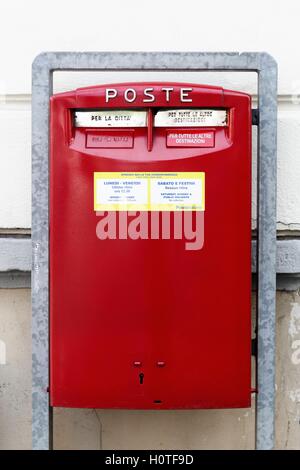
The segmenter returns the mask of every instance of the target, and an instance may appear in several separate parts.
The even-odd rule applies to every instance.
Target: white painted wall
[[[279,147],[278,180],[278,229],[300,229],[300,55],[298,50],[300,3],[294,0],[279,1],[275,0],[254,0],[246,4],[236,0],[215,0],[214,4],[195,0],[166,0],[162,1],[114,0],[107,2],[96,0],[79,1],[73,0],[38,2],[34,0],[12,0],[1,3],[0,10],[1,19],[0,38],[1,66],[0,87],[0,228],[30,228],[30,104],[31,62],[37,54],[46,50],[99,50],[212,51],[268,51],[279,63]],[[206,74],[200,78],[177,74],[176,79],[218,84],[255,93],[255,82],[252,76],[246,78],[240,74],[221,76]],[[55,82],[56,91],[98,82],[121,81],[122,77],[101,74],[92,77],[82,74],[59,74]],[[139,80],[145,79],[145,75],[139,74]],[[157,73],[148,79],[157,79]],[[124,80],[130,78],[124,75]]]

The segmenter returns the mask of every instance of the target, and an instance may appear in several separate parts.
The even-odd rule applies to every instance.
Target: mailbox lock
[[[140,373],[139,376],[139,383],[142,385],[144,381],[144,373]]]

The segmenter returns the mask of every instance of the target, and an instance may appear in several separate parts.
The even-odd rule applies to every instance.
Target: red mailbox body
[[[250,308],[251,274],[251,101],[248,95],[215,87],[176,83],[132,83],[84,88],[51,97],[50,220],[50,401],[52,406],[145,409],[225,408],[250,406],[251,390],[251,331]]]

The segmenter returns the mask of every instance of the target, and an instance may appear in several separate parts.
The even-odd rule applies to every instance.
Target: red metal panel
[[[119,93],[105,104],[105,86],[87,88],[54,96],[51,100],[50,221],[50,397],[52,406],[144,409],[228,408],[250,406],[251,321],[250,312],[251,271],[251,103],[248,95],[213,87],[168,83],[109,85]],[[204,244],[200,250],[186,250],[184,239],[100,239],[95,235],[100,218],[93,208],[93,174],[103,172],[205,172]],[[71,109],[93,108],[127,108],[160,109],[177,107],[225,108],[230,111],[229,126],[214,128],[214,146],[206,148],[167,147],[167,128],[153,128],[150,136],[154,147],[149,146],[148,128],[122,129],[133,137],[133,148],[91,148],[86,145],[87,134],[100,131],[72,127]],[[180,87],[192,88],[193,103],[180,101]],[[128,103],[123,100],[127,88],[136,90],[136,101]],[[156,101],[145,102],[144,88],[151,88]],[[169,102],[161,88],[173,87]],[[212,129],[198,128],[203,133]]]

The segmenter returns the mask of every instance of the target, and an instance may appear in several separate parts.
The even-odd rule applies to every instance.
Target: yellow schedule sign
[[[94,211],[204,211],[205,205],[205,172],[159,172],[94,172]]]

